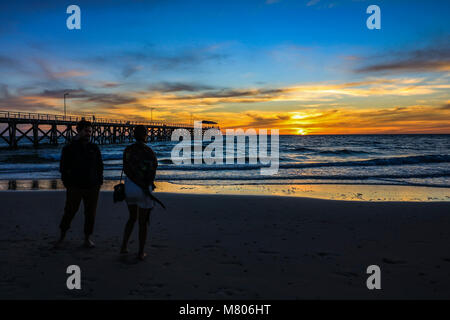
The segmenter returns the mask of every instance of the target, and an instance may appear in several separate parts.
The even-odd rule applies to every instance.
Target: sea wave
[[[279,169],[297,169],[308,168],[331,167],[356,167],[379,166],[408,165],[444,163],[450,162],[450,155],[422,155],[418,156],[410,156],[382,158],[376,158],[367,160],[347,161],[325,162],[301,163],[303,162],[279,163]],[[263,164],[259,163],[255,164],[251,164],[247,163],[243,164],[213,164],[209,165],[205,164],[188,164],[180,165],[170,164],[170,160],[169,160],[157,167],[160,170],[182,170],[191,171],[226,170],[252,170],[270,166],[270,164]],[[111,167],[111,169],[115,169],[120,168],[117,166],[115,167]]]
[[[350,161],[322,162],[305,163],[299,162],[284,162],[279,163],[279,169],[298,169],[315,168],[338,167],[362,167],[385,166],[419,165],[424,164],[431,164],[446,163],[450,162],[450,155],[421,155],[419,156],[410,156],[382,158],[378,158],[366,160]],[[179,165],[173,164],[170,159],[162,159],[157,170],[173,170],[196,171],[244,170],[256,170],[265,167],[269,167],[271,163],[267,164],[258,163],[254,164],[245,163],[241,164],[187,164]],[[0,173],[42,172],[52,171],[53,170],[58,171],[59,167],[57,163],[50,164],[0,164]],[[105,170],[120,170],[123,166],[120,164],[105,164]]]
[[[280,164],[280,168],[286,168],[284,169],[295,168],[302,168],[325,167],[340,167],[371,166],[382,166],[403,165],[422,164],[441,163],[445,163],[450,162],[450,155],[418,155],[416,156],[403,156],[399,157],[377,158],[365,160],[349,161],[326,162],[306,163],[291,163]]]
[[[355,155],[370,154],[370,152],[368,152],[360,150],[346,149],[347,148],[339,149],[319,149],[307,147],[302,147],[299,146],[295,147],[290,147],[286,150],[292,152],[306,153],[310,153],[318,155],[344,156],[349,155]]]
[[[317,154],[324,155],[356,155],[369,154],[369,152],[355,150],[347,149],[341,149],[337,150],[324,150],[316,152]]]
[[[296,176],[288,175],[280,175],[266,176],[262,175],[222,176],[201,176],[203,177],[195,176],[191,177],[170,175],[158,176],[158,181],[177,181],[192,180],[194,181],[199,180],[203,181],[208,180],[212,181],[217,180],[217,181],[226,180],[232,181],[255,180],[349,180],[347,181],[358,180],[383,179],[416,179],[439,178],[445,178],[450,177],[450,171],[444,171],[446,172],[427,173],[419,174],[415,173],[407,174],[392,174],[356,175],[342,175],[338,174],[334,175],[300,175]],[[110,180],[118,179],[120,175],[116,176],[111,176],[104,178]],[[402,182],[401,180],[396,182]]]
[[[317,151],[316,149],[305,147],[292,147],[287,150],[291,151],[306,152],[313,152]]]

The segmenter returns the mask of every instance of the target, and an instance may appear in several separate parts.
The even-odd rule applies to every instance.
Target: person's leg
[[[129,218],[125,226],[122,245],[121,249],[121,253],[128,253],[128,247],[127,249],[129,239],[133,230],[135,223],[137,219],[137,209],[138,209],[137,205],[128,205],[129,214]]]
[[[60,237],[57,244],[60,244],[65,238],[66,233],[69,228],[74,217],[79,208],[82,198],[80,190],[76,188],[67,188],[66,193],[66,200],[64,210],[64,214],[61,221],[60,226],[59,225],[61,232]]]
[[[146,255],[144,251],[144,248],[147,236],[148,229],[148,225],[150,213],[152,209],[138,208],[139,222],[139,245],[138,258],[142,260],[144,259]]]
[[[85,242],[85,246],[90,247],[94,247],[94,243],[90,238],[93,232],[97,207],[100,188],[98,187],[89,189],[85,190],[84,189],[82,194],[84,206],[85,221],[84,226]]]

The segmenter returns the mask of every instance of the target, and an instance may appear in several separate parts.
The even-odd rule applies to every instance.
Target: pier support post
[[[58,138],[57,131],[57,127],[56,123],[53,123],[51,126],[51,132],[50,139],[50,143],[54,145],[58,145]]]
[[[9,125],[9,147],[13,149],[16,149],[17,147],[17,142],[16,131],[17,133],[16,127],[17,125],[15,121],[11,121]]]
[[[72,125],[70,124],[68,124],[67,127],[65,141],[66,139],[66,143],[68,143],[72,141]]]
[[[32,125],[33,137],[33,145],[36,149],[37,148],[39,144],[38,129],[38,122],[34,122]]]
[[[129,126],[128,129],[128,138],[130,143],[134,142],[133,141],[133,127]]]

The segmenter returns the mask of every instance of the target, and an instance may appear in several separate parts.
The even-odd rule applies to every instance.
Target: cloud
[[[358,81],[341,83],[315,83],[290,86],[279,88],[260,88],[256,89],[252,88],[211,90],[195,94],[175,94],[168,92],[157,97],[161,100],[170,101],[177,101],[178,103],[195,104],[243,103],[297,101],[331,101],[349,97],[372,97],[377,96],[381,97],[389,95],[396,96],[403,96],[424,95],[431,94],[444,89],[450,89],[450,84],[445,82],[428,84],[423,78],[395,78],[391,79],[383,78],[377,78]]]
[[[270,100],[271,98],[275,97],[280,93],[284,92],[289,89],[281,89],[276,88],[272,89],[225,89],[210,91],[194,95],[185,95],[169,97],[169,99],[178,100],[189,100],[206,99],[210,99],[231,98],[229,99],[246,97],[253,98],[257,99],[258,97]]]
[[[0,84],[0,99],[7,99],[11,97],[11,96],[8,89],[8,85],[4,84]]]
[[[37,65],[39,70],[39,74],[33,72],[30,66],[28,73],[32,74],[36,77],[44,78],[50,81],[55,85],[57,84],[59,80],[70,79],[68,78],[84,77],[90,75],[91,73],[90,71],[78,70],[75,69],[65,70],[62,68],[57,68],[61,70],[55,70],[54,62],[52,65],[44,59],[36,58],[31,60]]]
[[[139,71],[143,69],[143,67],[142,66],[138,66],[128,65],[124,67],[122,71],[122,76],[125,78],[127,78]]]
[[[311,0],[309,1],[308,1],[306,5],[309,6],[313,6],[320,2],[320,0]]]
[[[311,7],[315,6],[316,7],[320,9],[329,9],[339,5],[347,4],[351,2],[364,2],[368,0],[309,0],[307,1],[306,2],[306,6]]]
[[[299,129],[309,134],[346,134],[365,133],[369,134],[380,133],[450,133],[450,110],[428,105],[411,105],[388,108],[373,108],[361,110],[349,107],[342,107],[338,109],[323,110],[315,108],[309,108],[296,112],[280,112],[274,113],[270,111],[253,110],[240,113],[236,118],[240,118],[240,123],[227,126],[224,122],[218,124],[223,128],[278,128],[282,134],[296,134]],[[228,118],[225,116],[219,117],[216,118]]]
[[[3,55],[0,55],[0,72],[10,72],[15,75],[19,74],[39,79],[41,81],[44,79],[57,82],[57,80],[89,76],[91,72],[82,70],[59,68],[55,68],[54,63],[52,65],[43,59],[39,58],[33,58],[29,59],[25,57],[20,60],[16,59],[16,58]]]
[[[246,114],[244,115],[252,119],[251,120],[251,121],[246,123],[246,126],[251,127],[253,127],[252,126],[261,128],[262,127],[267,127],[276,126],[284,121],[290,120],[291,116],[292,115],[286,114],[269,114],[265,115],[260,112],[252,111],[244,113]]]
[[[21,68],[22,66],[22,65],[18,60],[8,57],[9,56],[0,55],[0,68]]]
[[[389,52],[380,57],[365,59],[370,61],[377,60],[375,63],[370,62],[363,66],[356,69],[356,73],[392,73],[415,72],[435,72],[450,71],[450,44],[442,44],[442,46],[437,46],[406,51]]]
[[[56,72],[52,73],[55,78],[67,78],[78,77],[87,76],[91,73],[86,71],[72,70],[67,70],[69,71]]]
[[[151,85],[149,88],[150,91],[167,92],[178,92],[182,91],[193,92],[205,90],[210,90],[215,89],[215,87],[207,85],[199,84],[195,83],[173,82],[161,82]]]
[[[193,69],[197,68],[208,62],[220,63],[229,57],[229,55],[218,51],[221,46],[215,46],[199,47],[183,49],[167,52],[155,49],[154,45],[148,45],[139,50],[128,51],[87,58],[84,60],[90,63],[112,65],[116,68],[122,66],[122,76],[126,78],[147,67],[153,71],[174,71]],[[135,64],[139,61],[139,65]]]
[[[114,88],[120,86],[120,84],[116,82],[105,82],[101,84],[101,87],[106,88]]]
[[[83,89],[67,89],[63,90],[45,90],[42,92],[32,96],[51,98],[56,99],[61,99],[65,93],[69,93],[69,99],[80,99],[86,102],[91,102],[99,104],[104,104],[112,106],[127,104],[136,102],[138,100],[134,97],[115,93],[99,93],[93,92]]]
[[[29,97],[13,95],[10,91],[8,85],[4,84],[0,84],[0,109],[5,110],[24,111],[45,112],[56,111],[56,106],[50,102],[45,100],[34,99]]]
[[[87,109],[91,106],[95,106],[96,112],[107,111],[125,105],[132,104],[137,102],[137,98],[130,95],[115,93],[105,93],[88,91],[82,88],[78,89],[48,89],[37,92],[30,91],[29,88],[21,88],[17,90],[15,94],[11,93],[7,85],[3,84],[0,87],[0,109],[7,110],[38,111],[42,113],[58,111],[60,113],[64,93],[69,93],[68,98],[74,110],[78,110]]]
[[[30,72],[24,63],[18,59],[3,55],[0,55],[0,71],[1,73],[5,73],[9,71],[11,71],[14,73],[18,73],[29,74]]]

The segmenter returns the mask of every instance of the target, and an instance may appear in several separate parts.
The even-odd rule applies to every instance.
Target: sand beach
[[[113,204],[111,191],[101,191],[94,235],[95,249],[82,248],[83,212],[79,211],[74,220],[65,245],[60,249],[53,248],[64,204],[65,191],[1,191],[0,195],[1,211],[0,220],[0,299],[289,299],[450,299],[450,202],[389,202],[343,201],[283,196],[270,196],[157,193],[167,206],[167,211],[157,207],[151,217],[146,261],[142,262],[135,258],[137,247],[137,230],[133,233],[130,254],[120,255],[119,251],[123,228],[128,216],[125,203]],[[68,290],[66,286],[66,267],[77,264],[81,268],[82,290]],[[366,286],[366,270],[369,265],[378,265],[381,270],[381,290],[368,290]]]

